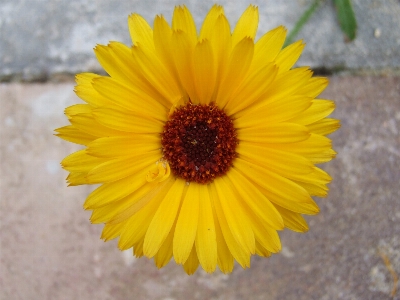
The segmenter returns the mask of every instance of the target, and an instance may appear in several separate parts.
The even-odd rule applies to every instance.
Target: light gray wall
[[[127,24],[127,16],[134,11],[140,14],[151,24],[156,14],[162,14],[170,21],[174,5],[184,3],[192,12],[198,27],[214,1],[210,0],[197,1],[193,0],[132,0],[128,1],[116,0],[0,0],[0,79],[19,78],[25,80],[35,80],[47,77],[57,73],[73,73],[91,70],[101,70],[95,59],[92,49],[97,44],[106,44],[110,39],[130,44]],[[327,0],[299,34],[297,38],[303,38],[307,45],[299,64],[330,69],[400,69],[400,0],[352,0],[358,22],[358,37],[353,43],[346,43],[337,23],[335,11],[331,0]],[[281,23],[291,29],[296,21],[309,5],[312,0],[271,0],[235,1],[221,0],[232,26],[246,7],[251,3],[258,5],[260,13],[258,37]]]

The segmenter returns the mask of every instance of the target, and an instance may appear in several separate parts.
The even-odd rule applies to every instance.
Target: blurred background
[[[58,165],[64,156],[80,148],[53,136],[53,130],[67,124],[63,111],[65,107],[81,101],[73,94],[74,73],[86,71],[102,72],[92,50],[96,44],[120,41],[130,45],[127,17],[132,12],[140,13],[151,25],[156,14],[162,14],[170,21],[175,4],[185,4],[193,14],[198,28],[214,1],[136,0],[123,1],[96,0],[0,0],[0,282],[0,299],[177,299],[400,299],[400,194],[398,186],[400,172],[400,0],[352,0],[352,4],[357,22],[356,38],[351,41],[340,28],[337,12],[337,1],[320,1],[318,7],[298,33],[294,39],[304,39],[307,45],[298,64],[311,66],[317,75],[328,76],[331,83],[321,97],[335,100],[337,108],[332,116],[341,120],[342,128],[331,136],[338,157],[323,167],[334,177],[327,199],[316,199],[321,209],[319,215],[308,218],[310,229],[308,233],[281,232],[282,252],[267,259],[252,257],[252,268],[244,270],[237,265],[231,275],[225,275],[219,272],[209,275],[199,269],[193,276],[187,276],[173,260],[165,269],[157,270],[152,260],[133,258],[131,251],[118,251],[115,240],[105,243],[99,239],[102,226],[89,224],[90,213],[81,208],[91,187],[66,187],[65,178],[68,174]],[[235,1],[221,0],[232,28],[241,14],[251,2],[259,7],[260,17],[257,37],[282,24],[292,31],[299,19],[315,1],[307,0],[293,0]]]

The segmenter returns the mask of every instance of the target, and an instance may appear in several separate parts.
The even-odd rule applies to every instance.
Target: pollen
[[[203,184],[211,183],[216,177],[224,175],[232,165],[234,159],[237,155],[235,151],[238,141],[236,131],[233,125],[231,118],[226,115],[225,112],[212,103],[209,105],[195,105],[190,102],[176,109],[166,123],[161,137],[164,159],[168,161],[172,172],[176,176],[182,178],[188,182],[195,182]]]

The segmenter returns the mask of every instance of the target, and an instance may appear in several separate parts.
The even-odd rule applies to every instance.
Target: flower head
[[[258,19],[258,7],[248,6],[232,32],[221,6],[214,5],[208,13],[198,35],[192,16],[186,7],[175,7],[171,27],[161,15],[154,19],[154,30],[140,15],[134,14],[128,18],[133,47],[112,41],[108,46],[97,45],[95,54],[109,76],[86,73],[77,75],[76,93],[85,103],[68,107],[65,112],[71,124],[56,130],[58,136],[68,141],[83,145],[84,149],[67,156],[61,164],[70,173],[67,179],[70,185],[101,184],[87,198],[83,208],[93,210],[91,222],[105,224],[101,238],[108,240],[119,237],[118,247],[123,250],[133,248],[134,255],[153,258],[158,268],[165,266],[173,257],[190,275],[200,266],[207,272],[213,272],[217,266],[225,273],[232,272],[235,260],[244,268],[250,266],[250,259],[253,254],[266,257],[281,250],[281,243],[277,231],[286,228],[303,233],[309,229],[301,214],[317,214],[319,209],[311,196],[326,197],[331,177],[314,164],[330,161],[336,154],[327,135],[340,127],[337,120],[326,118],[334,109],[333,101],[316,98],[329,83],[326,78],[313,77],[308,67],[292,68],[305,45],[300,41],[281,49],[287,32],[282,26],[267,33],[255,42]]]

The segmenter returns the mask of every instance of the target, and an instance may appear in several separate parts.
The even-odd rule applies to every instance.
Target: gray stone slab
[[[243,270],[238,265],[230,276],[217,272],[209,276],[199,269],[194,276],[188,276],[173,261],[160,271],[146,258],[134,259],[129,251],[119,252],[114,241],[104,243],[99,238],[103,225],[91,225],[89,220],[90,213],[82,209],[82,205],[90,190],[87,186],[66,188],[65,178],[67,174],[58,166],[61,159],[78,148],[53,136],[53,129],[66,124],[62,108],[79,101],[72,91],[73,84],[0,84],[1,109],[0,114],[0,149],[1,159],[0,172],[0,299],[95,299],[99,300],[120,299],[293,299],[351,299],[355,300],[400,299],[399,283],[395,296],[391,297],[395,282],[392,274],[400,274],[400,192],[398,185],[400,178],[400,77],[333,77],[324,97],[336,100],[337,108],[333,116],[341,119],[342,128],[331,136],[338,154],[336,159],[324,167],[335,178],[330,185],[330,196],[326,199],[317,199],[321,209],[320,215],[309,217],[310,231],[304,234],[285,231],[280,234],[283,246],[282,253],[267,259],[253,258],[251,269]]]
[[[214,0],[195,1],[163,0],[109,1],[105,0],[91,1],[87,0],[0,0],[0,80],[45,80],[55,74],[62,73],[72,73],[100,69],[92,51],[95,44],[106,44],[112,40],[130,44],[126,17],[133,12],[141,13],[151,25],[156,14],[164,14],[167,20],[171,19],[174,5],[185,3],[193,13],[198,28]],[[331,70],[385,69],[400,69],[400,3],[395,0],[352,0],[358,23],[358,37],[353,43],[346,43],[337,23],[335,11],[331,1],[325,1],[319,10],[299,34],[298,38],[307,42],[307,46],[299,64]],[[302,13],[308,8],[312,0],[287,0],[283,1],[263,0],[255,0],[251,2],[259,6],[260,18],[258,36],[277,26],[282,24],[291,29]],[[221,0],[232,27],[250,2]]]

